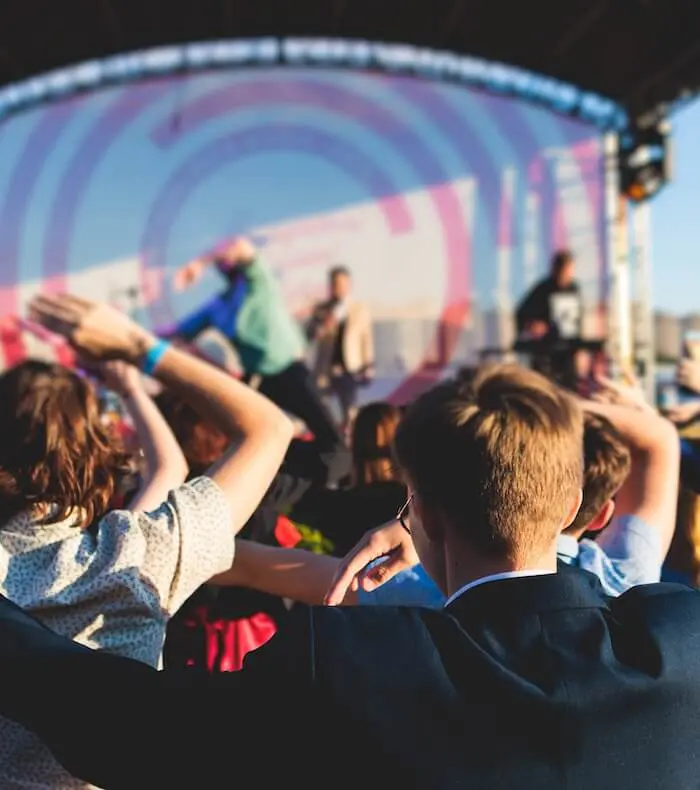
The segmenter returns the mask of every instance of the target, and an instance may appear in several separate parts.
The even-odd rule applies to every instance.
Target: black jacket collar
[[[592,574],[560,564],[558,572],[554,574],[490,581],[467,590],[446,608],[447,612],[460,620],[479,620],[486,616],[490,618],[499,615],[520,617],[554,611],[588,608],[608,609],[607,599],[597,578]]]

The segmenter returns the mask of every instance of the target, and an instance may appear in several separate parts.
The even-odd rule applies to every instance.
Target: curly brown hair
[[[116,493],[132,469],[131,460],[118,436],[112,434],[102,426],[97,392],[90,382],[63,366],[30,360],[10,369],[0,377],[0,526],[22,511],[40,506],[47,508],[47,513],[37,520],[42,524],[56,523],[76,513],[81,515],[80,526],[86,527],[96,522],[107,512]]]

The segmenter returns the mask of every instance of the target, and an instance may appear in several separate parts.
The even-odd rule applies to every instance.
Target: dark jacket
[[[571,569],[551,575],[490,582],[469,590],[444,611],[404,608],[299,608],[294,622],[249,658],[242,672],[210,677],[156,671],[137,662],[89,651],[53,634],[4,600],[0,600],[0,714],[14,717],[40,735],[70,771],[105,788],[279,787],[348,788],[368,785],[401,790],[455,790],[459,788],[542,788],[638,790],[681,790],[698,787],[700,770],[700,594],[675,584],[638,587],[613,600],[605,599],[594,577]]]

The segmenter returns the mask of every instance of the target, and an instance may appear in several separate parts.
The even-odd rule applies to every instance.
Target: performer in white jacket
[[[352,301],[352,282],[349,270],[342,266],[336,266],[329,273],[329,298],[315,307],[308,328],[309,339],[315,343],[314,372],[320,387],[337,398],[341,409],[343,422],[347,426],[354,414],[359,386],[368,384],[374,376],[374,343],[372,321],[368,307],[364,303]]]

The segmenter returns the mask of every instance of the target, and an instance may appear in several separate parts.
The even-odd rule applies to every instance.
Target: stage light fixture
[[[652,126],[642,129],[630,129],[620,136],[618,157],[619,161],[620,190],[622,195],[633,202],[640,203],[653,198],[671,178],[670,124],[664,120]]]

